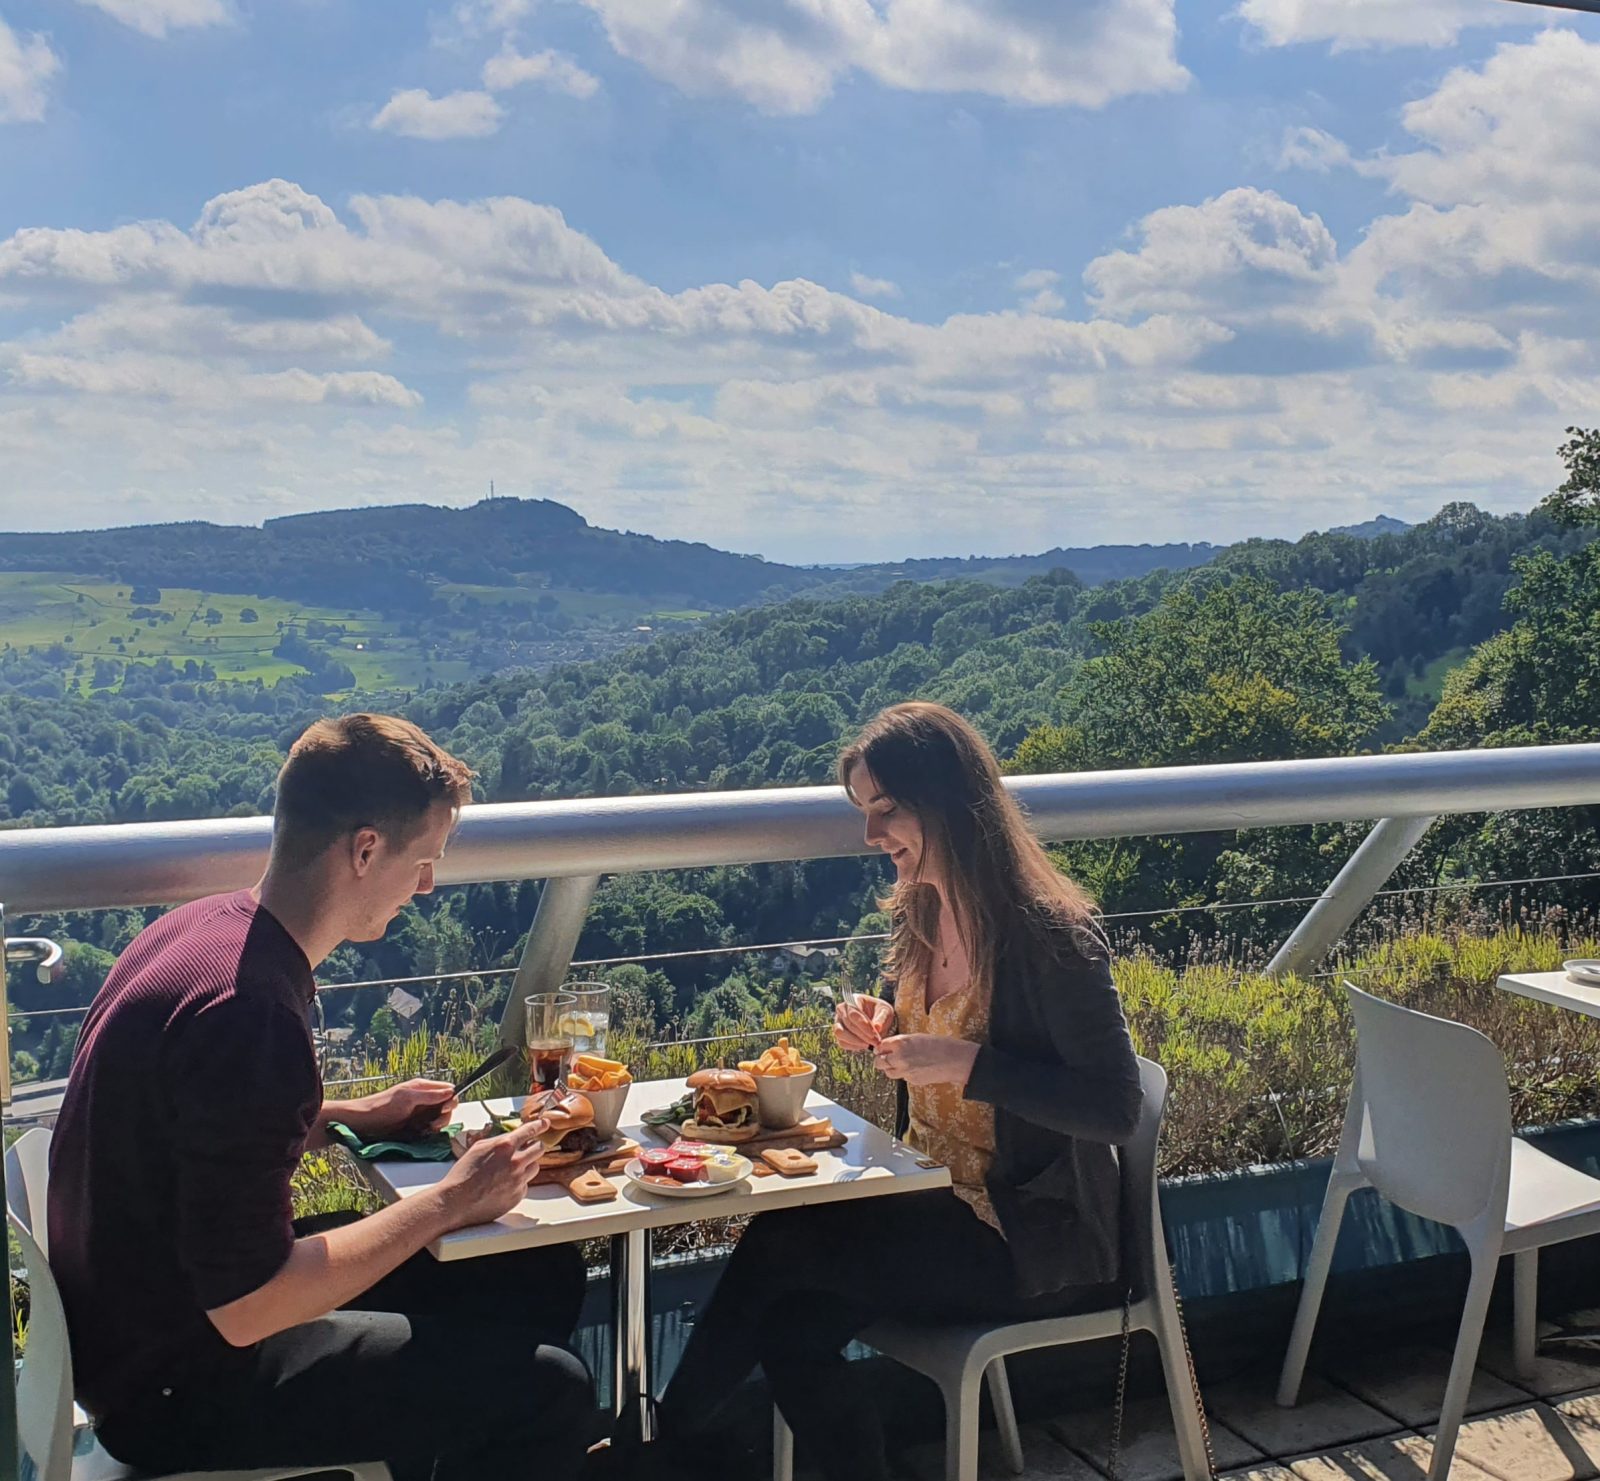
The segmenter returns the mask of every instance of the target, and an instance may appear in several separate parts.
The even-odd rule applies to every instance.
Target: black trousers
[[[231,1469],[385,1461],[398,1481],[563,1481],[577,1474],[596,1421],[592,1385],[582,1362],[559,1345],[570,1340],[584,1295],[585,1271],[576,1248],[561,1246],[444,1264],[423,1251],[343,1309],[237,1351],[205,1375],[153,1383],[147,1399],[134,1408],[104,1417],[97,1428],[102,1445],[118,1459],[145,1470]],[[298,1221],[296,1234],[316,1233],[359,1216],[350,1213]]]
[[[759,1215],[745,1232],[714,1295],[701,1314],[659,1410],[663,1441],[690,1458],[700,1436],[714,1429],[719,1401],[759,1364],[796,1439],[828,1481],[883,1481],[890,1476],[880,1415],[842,1354],[850,1341],[881,1317],[939,1322],[1034,1318],[1111,1303],[1118,1298],[1112,1288],[1075,1288],[1044,1298],[1019,1297],[1007,1242],[952,1192],[939,1191],[888,1196]]]

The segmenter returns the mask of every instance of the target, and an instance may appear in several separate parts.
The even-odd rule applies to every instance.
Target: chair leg
[[[1537,1348],[1537,1306],[1539,1250],[1535,1248],[1517,1253],[1513,1256],[1514,1288],[1513,1347],[1513,1368],[1518,1377],[1531,1378],[1534,1372]]]
[[[1165,1275],[1165,1286],[1155,1293],[1152,1332],[1156,1339],[1162,1365],[1184,1481],[1211,1481],[1212,1472],[1207,1452],[1199,1397],[1185,1352],[1185,1343],[1179,1314],[1165,1260],[1160,1260],[1156,1276],[1158,1287]]]
[[[1472,1271],[1435,1440],[1427,1481],[1447,1481],[1480,1347],[1483,1328],[1492,1292],[1498,1258],[1497,1248],[1471,1249]]]
[[[1334,1251],[1348,1197],[1364,1181],[1336,1170],[1331,1177],[1323,1204],[1276,1396],[1277,1405],[1291,1408],[1297,1403],[1311,1342],[1330,1271]]]
[[[1015,1475],[1022,1475],[1025,1468],[1021,1440],[1014,1409],[1005,1357],[994,1358],[986,1370],[986,1378],[1003,1455],[1008,1469]]]
[[[983,1379],[983,1369],[968,1362],[954,1385],[942,1385],[946,1420],[946,1444],[945,1473],[946,1481],[977,1481],[979,1452],[980,1416],[979,1404]]]
[[[794,1460],[794,1439],[792,1430],[775,1404],[773,1410],[773,1456],[772,1475],[773,1481],[792,1481]]]

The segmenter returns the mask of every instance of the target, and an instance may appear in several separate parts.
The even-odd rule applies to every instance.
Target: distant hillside
[[[1007,587],[1019,586],[1034,576],[1067,568],[1087,587],[1111,581],[1141,578],[1157,570],[1182,571],[1206,564],[1228,547],[1203,542],[1154,545],[1108,545],[1085,548],[1057,547],[1036,555],[956,557],[908,560],[904,562],[810,569],[805,573],[818,579],[815,590],[818,595],[840,595],[881,590],[901,579],[919,582],[960,579]]]
[[[1346,535],[1358,538],[1373,539],[1386,535],[1398,535],[1413,527],[1405,522],[1386,515],[1381,515],[1363,523],[1333,528],[1327,532],[1334,535]]]
[[[1059,548],[1037,555],[919,560],[842,569],[801,568],[691,543],[596,528],[567,506],[550,501],[499,498],[465,508],[401,505],[301,514],[272,519],[259,528],[192,522],[63,533],[0,534],[0,560],[5,570],[70,572],[135,585],[278,597],[342,608],[367,608],[393,614],[429,609],[440,585],[537,591],[546,585],[584,592],[624,595],[643,604],[724,610],[813,591],[840,594],[876,592],[902,580],[974,579],[1008,587],[1054,569],[1069,568],[1087,585],[1204,564],[1224,547],[1189,545]]]
[[[200,522],[57,534],[0,535],[6,569],[72,571],[132,583],[281,596],[333,605],[370,607],[389,612],[426,609],[436,584],[455,583],[494,587],[551,583],[587,591],[622,592],[651,602],[697,595],[716,598],[716,606],[738,606],[792,580],[796,590],[812,580],[783,566],[694,544],[597,529],[564,505],[544,500],[494,499],[461,509],[417,504],[295,515],[267,521],[263,527],[223,526]]]

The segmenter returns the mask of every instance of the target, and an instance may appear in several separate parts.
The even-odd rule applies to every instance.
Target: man
[[[123,953],[87,1016],[52,1147],[49,1211],[50,1253],[67,1309],[79,1396],[111,1454],[142,1469],[165,1471],[387,1461],[398,1481],[570,1477],[579,1469],[594,1405],[588,1376],[576,1358],[553,1344],[571,1336],[584,1290],[583,1264],[571,1247],[440,1266],[424,1248],[447,1230],[496,1219],[519,1202],[542,1154],[540,1121],[475,1146],[435,1188],[371,1215],[292,1223],[290,1179],[305,1149],[322,1144],[331,1119],[370,1139],[443,1125],[454,1105],[447,1082],[414,1081],[354,1102],[324,1101],[308,1024],[314,969],[342,940],[376,941],[412,896],[432,891],[434,867],[470,790],[471,770],[402,719],[361,714],[315,722],[295,744],[279,776],[270,865],[256,888],[196,901],[150,925]]]

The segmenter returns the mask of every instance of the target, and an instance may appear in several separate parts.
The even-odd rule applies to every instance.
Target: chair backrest
[[[1503,1222],[1508,1185],[1512,1130],[1504,1058],[1491,1041],[1472,1028],[1387,1002],[1345,983],[1357,1030],[1357,1068],[1344,1142],[1354,1139],[1355,1159],[1363,1175],[1386,1199],[1420,1216],[1459,1227],[1485,1215]]]
[[[1136,1299],[1159,1291],[1168,1280],[1165,1242],[1160,1210],[1157,1164],[1160,1133],[1168,1090],[1168,1078],[1162,1066],[1141,1057],[1138,1061],[1143,1092],[1140,1120],[1131,1139],[1120,1149],[1123,1204],[1123,1247]]]
[[[17,1427],[21,1451],[32,1459],[38,1481],[70,1481],[73,1458],[74,1421],[72,1368],[65,1310],[45,1253],[24,1221],[8,1208],[8,1221],[21,1248],[21,1257],[27,1271],[29,1311],[25,1352],[16,1387]]]
[[[49,1151],[51,1143],[50,1130],[35,1127],[25,1132],[5,1153],[4,1172],[7,1208],[27,1229],[42,1249],[48,1254],[47,1204]]]

